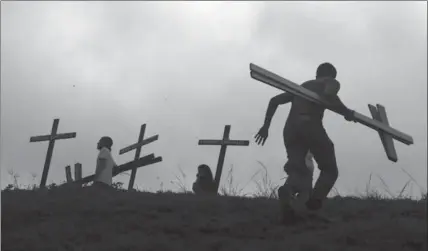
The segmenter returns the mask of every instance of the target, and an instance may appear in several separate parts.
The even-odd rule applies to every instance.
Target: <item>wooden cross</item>
[[[133,150],[135,149],[136,150],[134,160],[138,160],[140,156],[142,146],[158,140],[159,135],[156,135],[146,139],[144,139],[145,130],[146,128],[146,124],[142,124],[140,128],[140,132],[139,137],[137,143],[131,145],[120,150],[119,153],[120,155]],[[128,190],[132,190],[133,188],[134,183],[137,169],[133,168],[131,173],[130,180],[128,186]]]
[[[229,137],[231,126],[230,125],[226,125],[224,129],[223,139],[219,140],[199,140],[198,145],[219,145],[221,146],[215,177],[215,188],[217,192],[219,187],[223,166],[226,152],[226,149],[228,145],[235,146],[248,146],[250,141],[246,140],[230,140]]]
[[[138,159],[121,165],[113,169],[113,177],[118,175],[119,174],[130,170],[157,163],[162,161],[162,157],[157,157],[155,158],[154,154],[150,154]],[[95,174],[82,178],[83,179],[73,181],[73,184],[77,184],[80,185],[91,182],[95,179]]]
[[[407,145],[413,144],[413,139],[412,137],[389,126],[388,120],[386,114],[385,108],[379,104],[376,110],[376,108],[370,105],[368,105],[374,119],[372,119],[355,111],[355,121],[375,130],[379,133],[389,160],[396,162],[398,159],[392,139],[395,139]],[[322,105],[328,109],[343,116],[345,115],[338,111],[331,108],[331,104],[321,96],[305,88],[277,75],[254,64],[250,64],[250,73],[252,78],[267,84],[271,86],[290,93],[315,103]]]
[[[40,188],[44,188],[46,185],[47,178],[54,147],[55,141],[56,140],[74,138],[76,137],[76,132],[70,133],[57,134],[58,125],[59,123],[59,119],[54,119],[53,125],[52,127],[51,134],[49,135],[38,136],[34,136],[30,138],[30,142],[34,142],[49,141],[48,149],[43,171],[40,186]]]

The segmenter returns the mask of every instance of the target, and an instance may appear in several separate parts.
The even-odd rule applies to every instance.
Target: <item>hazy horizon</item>
[[[371,174],[373,187],[383,191],[382,178],[392,192],[398,194],[409,179],[403,170],[411,174],[426,192],[427,176],[427,2],[1,2],[1,139],[0,146],[1,188],[12,182],[8,169],[20,174],[20,184],[32,184],[32,174],[36,174],[36,185],[40,183],[48,142],[29,143],[30,136],[50,134],[53,118],[60,118],[58,133],[77,132],[77,138],[56,141],[47,184],[65,181],[64,166],[82,163],[84,176],[94,174],[97,153],[96,144],[101,136],[110,135],[114,141],[112,152],[117,163],[121,164],[134,159],[134,151],[119,156],[119,149],[137,142],[141,124],[147,124],[145,138],[159,134],[159,140],[143,147],[141,156],[152,153],[163,158],[163,162],[138,169],[134,187],[151,190],[166,189],[179,190],[173,182],[181,169],[186,173],[185,182],[190,190],[199,164],[207,164],[215,174],[220,146],[198,146],[198,139],[221,139],[225,125],[231,125],[230,139],[251,141],[249,147],[228,146],[221,184],[225,184],[229,169],[233,164],[235,185],[244,186],[261,167],[258,160],[265,164],[273,183],[283,184],[283,166],[286,160],[282,130],[291,105],[280,106],[273,119],[266,144],[262,147],[256,144],[253,137],[262,125],[269,99],[281,91],[250,78],[249,64],[254,63],[299,84],[314,77],[316,68],[320,63],[331,62],[336,66],[341,84],[340,97],[349,107],[370,117],[367,104],[385,105],[391,126],[412,136],[415,144],[409,146],[394,141],[399,160],[396,164],[387,159],[377,132],[360,124],[350,123],[330,111],[325,112],[324,125],[335,146],[340,176],[335,187],[344,196],[364,190]],[[129,176],[119,175],[113,181],[122,181],[127,188]],[[421,189],[414,185],[408,193],[419,197]],[[243,193],[251,193],[256,185],[250,181]]]

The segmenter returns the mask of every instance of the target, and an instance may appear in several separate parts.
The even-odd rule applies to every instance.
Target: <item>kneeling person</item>
[[[216,194],[216,189],[215,182],[213,178],[213,175],[208,165],[203,164],[199,166],[198,167],[198,171],[196,176],[197,178],[195,182],[193,184],[192,190],[193,190],[195,194]]]

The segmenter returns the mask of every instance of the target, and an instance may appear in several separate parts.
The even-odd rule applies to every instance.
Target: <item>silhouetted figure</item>
[[[97,144],[97,148],[99,152],[97,159],[94,182],[94,186],[105,187],[111,187],[113,174],[113,169],[117,166],[111,154],[111,148],[113,144],[113,140],[109,137],[106,136],[101,138]]]
[[[320,171],[320,175],[316,183],[309,199],[306,203],[306,207],[310,210],[319,210],[322,206],[322,202],[327,196],[338,177],[338,171],[334,149],[334,145],[328,136],[324,128],[322,123],[325,107],[319,105],[297,96],[285,92],[272,98],[269,103],[264,124],[258,133],[255,137],[258,144],[265,143],[272,118],[278,106],[284,104],[292,102],[291,109],[286,122],[283,132],[283,138],[287,153],[289,168],[303,175],[308,175],[308,170],[305,165],[305,157],[309,150],[312,153]],[[335,107],[330,107],[346,114],[345,119],[349,121],[354,121],[354,111],[347,108],[341,101],[337,94],[340,88],[340,84],[336,79],[337,72],[334,66],[329,63],[323,63],[317,68],[316,79],[305,82],[302,86],[314,92],[328,100]],[[285,221],[292,219],[295,213],[291,206],[292,195],[290,186],[286,183],[278,189],[283,215]]]
[[[212,172],[208,165],[203,164],[198,166],[198,171],[196,176],[197,178],[195,182],[193,184],[192,190],[193,190],[195,194],[215,194],[217,193],[215,183]]]

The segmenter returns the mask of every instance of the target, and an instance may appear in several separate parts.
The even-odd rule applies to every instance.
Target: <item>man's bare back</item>
[[[298,123],[303,120],[304,121],[310,121],[316,124],[322,125],[322,121],[324,116],[325,107],[319,105],[309,101],[297,96],[294,96],[292,102],[291,109],[287,120],[287,124],[296,122]],[[325,77],[304,82],[301,86],[306,88],[320,95],[325,95],[326,90],[332,90],[332,95],[337,95],[340,88],[340,83],[336,79]]]

